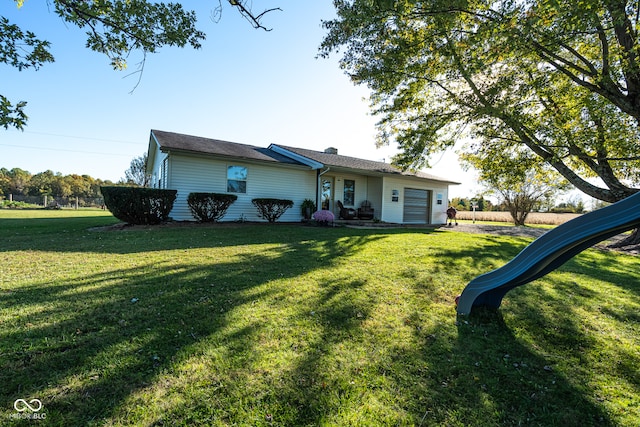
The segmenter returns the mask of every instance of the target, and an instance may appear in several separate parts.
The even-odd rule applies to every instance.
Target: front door
[[[333,177],[323,177],[321,182],[322,186],[321,191],[322,191],[321,196],[321,208],[324,210],[328,210],[333,212]]]

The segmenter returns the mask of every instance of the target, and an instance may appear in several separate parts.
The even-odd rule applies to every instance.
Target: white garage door
[[[431,191],[427,190],[405,188],[404,193],[404,200],[403,223],[425,224],[429,223],[430,213],[430,209]]]

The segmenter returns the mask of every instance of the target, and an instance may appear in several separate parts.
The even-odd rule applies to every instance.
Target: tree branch
[[[250,22],[252,26],[256,29],[261,29],[265,31],[271,31],[273,28],[267,28],[259,22],[264,15],[270,12],[277,11],[283,11],[279,7],[267,9],[258,15],[254,15],[252,11],[244,5],[243,1],[237,0],[228,0],[231,5],[237,7],[240,13],[246,20]]]

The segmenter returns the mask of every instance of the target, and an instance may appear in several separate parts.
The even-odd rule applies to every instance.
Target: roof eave
[[[152,129],[150,133],[148,148],[147,153],[147,161],[145,167],[147,173],[152,173],[153,166],[155,159],[156,148],[161,150],[160,145],[155,136]]]
[[[268,149],[273,151],[279,154],[290,158],[296,161],[304,164],[315,170],[325,167],[323,163],[318,162],[302,155],[292,152],[286,149],[275,144],[270,144]]]

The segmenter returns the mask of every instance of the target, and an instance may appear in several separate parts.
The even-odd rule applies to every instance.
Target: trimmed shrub
[[[276,222],[278,218],[284,214],[286,210],[293,206],[293,201],[284,199],[264,198],[257,198],[252,200],[253,205],[257,208],[259,216],[271,223]]]
[[[188,195],[187,202],[190,209],[194,217],[201,222],[215,222],[221,219],[225,214],[230,205],[237,199],[237,196],[232,194],[210,193],[201,193],[193,192]]]
[[[150,188],[136,187],[104,186],[100,190],[104,198],[105,205],[114,216],[122,221],[132,224],[141,225],[157,224],[168,220],[170,212],[172,208],[177,194],[177,190],[156,189]]]

